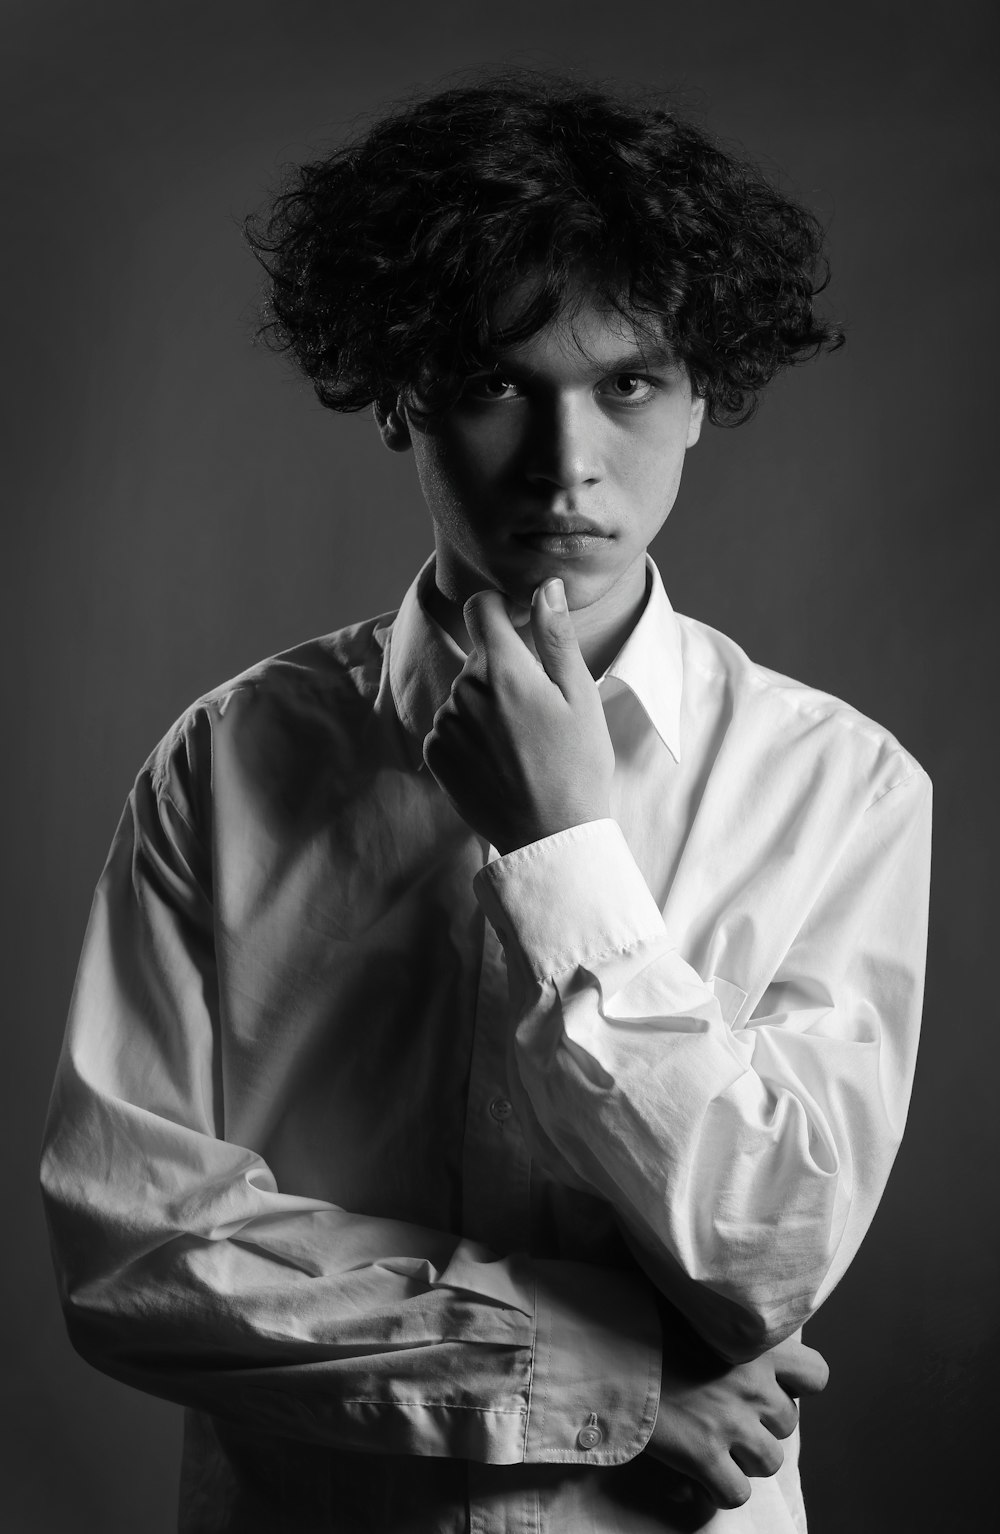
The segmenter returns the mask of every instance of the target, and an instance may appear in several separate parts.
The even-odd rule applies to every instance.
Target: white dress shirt
[[[653,1429],[672,1304],[725,1356],[749,1357],[795,1332],[828,1296],[867,1232],[903,1132],[918,1036],[928,893],[930,786],[925,773],[888,733],[840,701],[753,664],[732,640],[673,611],[648,555],[647,604],[600,686],[616,760],[610,814],[501,856],[462,822],[422,762],[422,743],[465,655],[426,610],[429,558],[398,609],[267,660],[192,705],[148,760],[133,789],[95,897],[47,1126],[43,1181],[67,1323],[78,1350],[107,1373],[187,1406],[180,1528],[186,1531],[376,1531],[380,1534],[633,1534],[693,1527],[670,1499],[671,1472],[642,1451]],[[776,1477],[754,1480],[750,1502],[703,1525],[720,1534],[787,1534],[804,1529],[795,1433]]]

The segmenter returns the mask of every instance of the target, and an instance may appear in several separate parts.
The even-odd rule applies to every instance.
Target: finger
[[[568,610],[562,581],[554,576],[534,590],[531,611],[532,632],[538,656],[547,674],[567,697],[585,680],[593,686],[593,679],[583,658],[575,628]]]
[[[752,1489],[746,1476],[730,1455],[726,1453],[708,1465],[699,1465],[697,1479],[718,1508],[734,1509],[743,1505],[750,1499]]]
[[[687,1476],[676,1474],[667,1482],[660,1487],[664,1496],[673,1502],[680,1504],[691,1503],[704,1493],[704,1489],[697,1483]]]
[[[464,605],[463,614],[469,637],[475,649],[482,655],[509,654],[517,658],[523,657],[525,648],[511,620],[505,598],[498,590],[484,589],[470,597]]]
[[[783,1463],[784,1453],[780,1445],[771,1433],[762,1427],[757,1434],[741,1443],[733,1445],[730,1451],[732,1459],[747,1476],[767,1478],[775,1474]]]
[[[766,1429],[778,1439],[787,1439],[794,1431],[799,1419],[798,1408],[794,1399],[785,1390],[781,1389],[775,1392],[773,1399],[768,1401],[760,1413],[760,1420]]]
[[[788,1342],[775,1351],[774,1370],[776,1380],[789,1395],[793,1396],[818,1394],[825,1389],[829,1378],[829,1369],[825,1360],[819,1352],[800,1343]]]

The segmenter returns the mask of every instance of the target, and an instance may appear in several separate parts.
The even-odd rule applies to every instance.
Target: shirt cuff
[[[652,1434],[659,1403],[662,1351],[660,1320],[649,1282],[634,1274],[582,1264],[532,1259],[536,1279],[536,1332],[524,1453],[526,1462],[618,1465],[635,1458],[644,1448]]]
[[[641,948],[666,952],[670,948],[660,911],[634,859],[620,826],[611,818],[576,825],[494,859],[478,871],[473,881],[474,892],[510,960],[513,954],[528,978],[538,983],[581,966],[590,967]],[[693,1006],[712,1001],[712,994],[691,967],[677,960],[678,1006]]]
[[[573,826],[494,859],[478,871],[473,882],[475,895],[505,948],[512,937],[534,979],[541,980],[587,961],[633,948],[665,934],[661,915],[617,822],[609,818]]]

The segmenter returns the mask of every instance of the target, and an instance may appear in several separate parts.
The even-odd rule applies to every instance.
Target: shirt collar
[[[423,767],[422,747],[438,708],[447,699],[452,683],[464,665],[465,654],[453,638],[431,615],[426,602],[427,587],[434,580],[435,556],[430,555],[405,594],[392,625],[388,656],[389,682],[396,711],[407,734],[416,765]],[[680,758],[680,714],[683,668],[679,626],[654,560],[646,553],[647,599],[636,625],[597,684],[606,692],[614,689],[615,682],[628,688],[638,701],[659,738],[677,762]]]

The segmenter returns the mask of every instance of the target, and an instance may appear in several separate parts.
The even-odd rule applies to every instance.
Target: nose
[[[534,402],[525,452],[525,471],[530,483],[544,490],[574,491],[596,483],[600,478],[600,423],[597,412],[581,397],[565,394]]]

